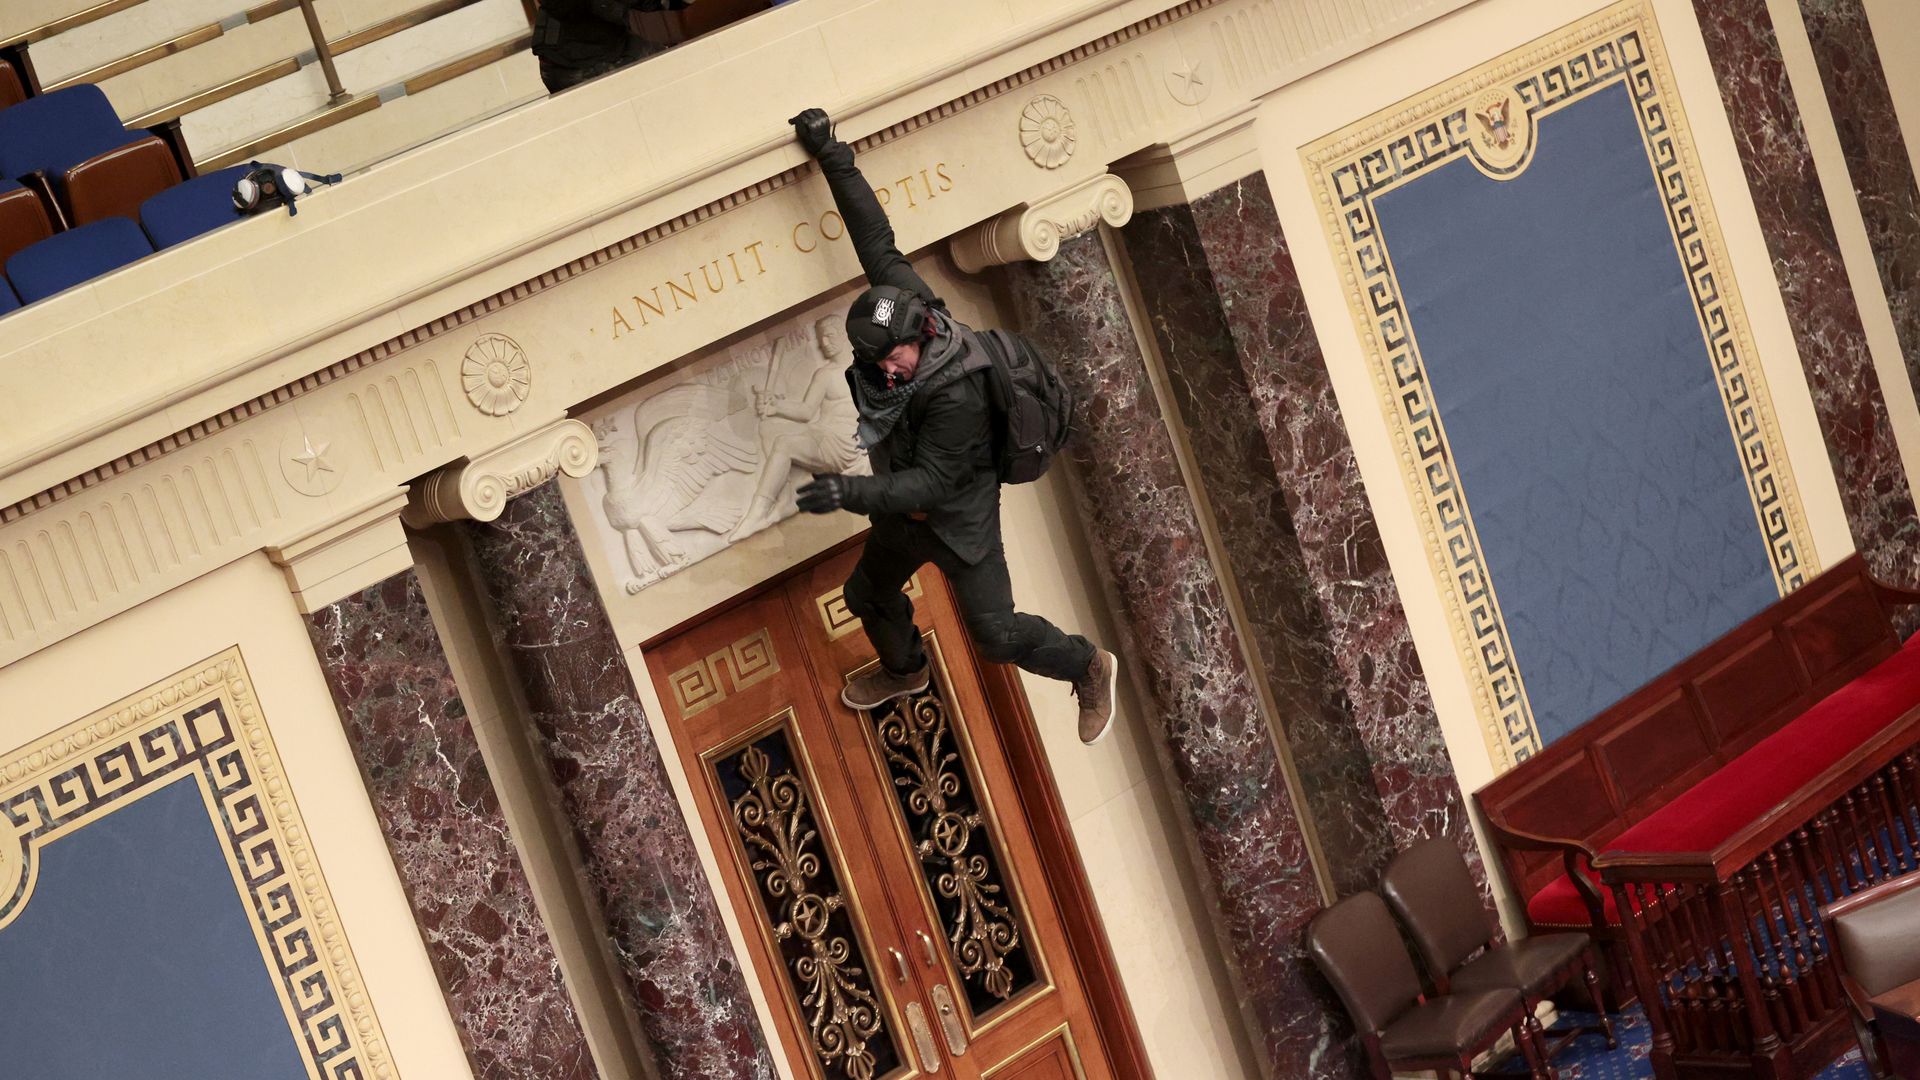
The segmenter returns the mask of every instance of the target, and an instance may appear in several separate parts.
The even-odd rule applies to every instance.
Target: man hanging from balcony
[[[859,412],[858,437],[868,451],[873,475],[818,474],[798,491],[798,507],[813,514],[845,510],[869,516],[873,528],[843,594],[849,611],[859,618],[882,663],[872,672],[848,684],[842,699],[855,709],[869,709],[928,688],[931,670],[904,586],[919,567],[931,561],[949,578],[975,644],[986,658],[1071,684],[1080,704],[1079,736],[1090,745],[1110,730],[1118,668],[1113,654],[1034,615],[1016,612],[999,520],[1002,465],[996,453],[993,376],[986,337],[952,318],[942,301],[897,248],[889,220],[825,111],[810,108],[792,120],[802,146],[819,161],[870,286],[851,304],[846,325],[855,360],[846,374]],[[1030,347],[1012,336],[993,339]]]

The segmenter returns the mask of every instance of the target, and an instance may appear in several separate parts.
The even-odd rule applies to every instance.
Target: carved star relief
[[[1205,71],[1204,63],[1200,61],[1186,60],[1167,74],[1167,83],[1171,95],[1183,105],[1196,106],[1205,100],[1210,92],[1210,83]]]
[[[303,453],[292,455],[292,461],[305,467],[306,473],[306,481],[311,485],[321,473],[331,473],[335,471],[332,465],[326,460],[325,455],[330,448],[330,442],[323,440],[316,446],[310,436],[303,435],[302,439]]]
[[[289,486],[302,495],[316,497],[325,496],[339,486],[343,478],[342,468],[330,455],[333,444],[325,425],[309,419],[284,435],[278,456],[281,472]]]

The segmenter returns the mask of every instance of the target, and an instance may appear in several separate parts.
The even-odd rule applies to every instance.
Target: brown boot
[[[930,663],[923,662],[918,671],[904,675],[893,674],[882,663],[871,671],[850,681],[841,694],[844,704],[856,710],[873,710],[896,698],[926,691],[930,685]]]
[[[1072,685],[1080,706],[1078,724],[1079,737],[1083,743],[1090,746],[1100,741],[1111,729],[1114,711],[1118,671],[1117,658],[1106,649],[1098,649],[1085,674]]]

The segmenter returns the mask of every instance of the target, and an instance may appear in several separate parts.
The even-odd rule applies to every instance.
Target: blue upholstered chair
[[[7,314],[21,306],[11,284],[0,278],[0,315]]]
[[[58,233],[17,253],[6,263],[6,273],[23,303],[32,303],[109,272],[152,253],[153,248],[145,233],[129,219],[113,217]]]
[[[248,166],[243,164],[185,181],[147,199],[140,208],[140,222],[156,249],[162,249],[185,241],[240,219],[241,215],[233,205],[232,195],[236,182],[248,172]]]
[[[36,173],[44,177],[59,200],[69,222],[79,224],[117,214],[131,215],[146,197],[179,181],[179,166],[162,140],[143,131],[127,131],[103,92],[93,84],[80,84],[31,98],[0,111],[0,178],[20,179]]]
[[[130,143],[140,136],[126,130],[103,92],[93,84],[81,84],[31,98],[0,111],[0,177],[17,179],[37,171],[53,176],[95,155]]]

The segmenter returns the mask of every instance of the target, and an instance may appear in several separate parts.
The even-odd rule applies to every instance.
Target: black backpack
[[[1029,341],[1019,335],[999,330],[982,330],[975,333],[991,363],[986,384],[996,421],[994,454],[1000,482],[1008,484],[1030,483],[1041,478],[1072,435],[1075,404],[1071,390]]]

